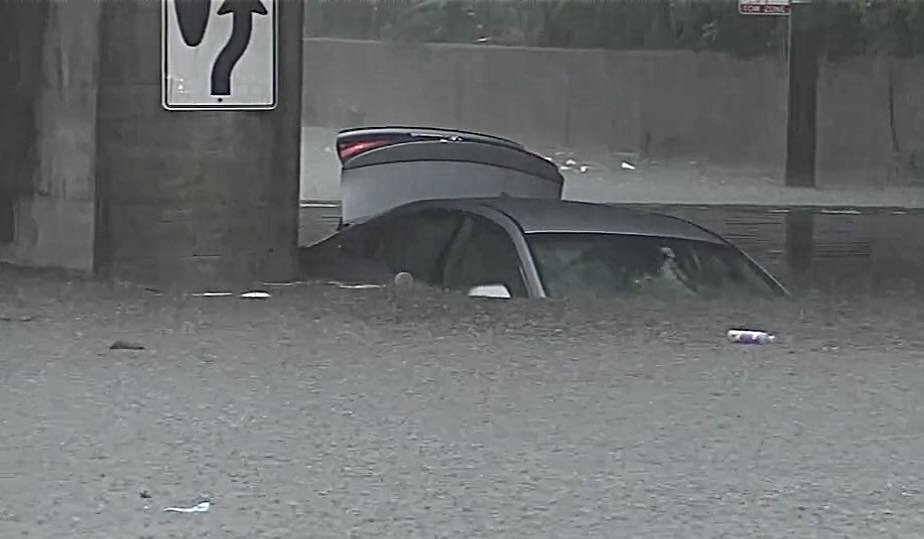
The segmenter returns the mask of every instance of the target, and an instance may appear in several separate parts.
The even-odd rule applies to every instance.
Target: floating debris
[[[264,291],[252,291],[246,292],[241,294],[240,297],[246,299],[266,299],[271,297],[271,295]]]
[[[408,287],[413,286],[414,282],[413,275],[408,272],[401,271],[397,273],[394,278],[394,284],[399,287]]]
[[[326,284],[337,286],[338,288],[349,289],[375,289],[384,288],[386,285],[376,284],[349,284],[336,281],[328,281]]]
[[[117,340],[110,345],[110,350],[143,350],[147,348],[142,344],[137,342]]]
[[[208,500],[191,507],[181,508],[183,507],[168,507],[163,510],[166,512],[191,513],[201,513],[208,512],[210,508],[211,504]]]
[[[0,315],[0,321],[9,322],[27,322],[32,321],[36,318],[34,315],[25,314],[21,315]]]
[[[738,344],[767,344],[772,343],[776,340],[776,336],[765,331],[737,329],[730,329],[727,333],[727,337],[730,342]]]
[[[204,292],[192,293],[191,296],[196,297],[229,297],[233,295],[232,292],[222,292],[206,291]]]

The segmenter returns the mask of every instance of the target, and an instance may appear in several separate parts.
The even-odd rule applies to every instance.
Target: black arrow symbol
[[[202,41],[207,26],[211,4],[211,0],[174,0],[177,19],[184,42],[191,47],[198,46]]]
[[[232,32],[226,44],[219,54],[213,66],[211,77],[211,95],[230,95],[231,74],[236,64],[245,52],[251,38],[253,21],[252,20],[253,14],[268,15],[267,11],[261,0],[226,0],[218,10],[218,15],[232,14]]]

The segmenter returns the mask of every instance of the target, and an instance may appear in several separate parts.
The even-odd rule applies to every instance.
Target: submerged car
[[[787,295],[785,288],[767,271],[731,243],[698,225],[666,215],[591,203],[512,197],[424,200],[405,204],[358,224],[350,226],[303,251],[307,274],[332,279],[348,277],[373,279],[408,271],[416,280],[435,287],[462,291],[472,296],[509,297],[562,297],[589,296],[607,298],[629,295],[686,296],[714,297],[731,294],[768,297]]]
[[[788,295],[782,284],[741,250],[717,234],[691,222],[663,214],[601,204],[561,200],[563,179],[554,163],[509,140],[474,133],[432,128],[370,128],[344,131],[338,138],[338,153],[342,162],[343,218],[337,233],[301,251],[301,264],[308,276],[341,281],[386,282],[400,272],[410,273],[416,281],[440,288],[462,291],[472,296],[554,298],[585,296],[604,298],[632,295],[721,297],[728,294],[771,297]]]

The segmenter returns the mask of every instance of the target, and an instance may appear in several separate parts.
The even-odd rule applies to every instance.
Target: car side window
[[[446,253],[462,223],[462,215],[455,212],[431,209],[410,213],[399,214],[384,228],[380,246],[381,254],[394,272],[407,271],[420,281],[438,286],[443,284],[442,271]]]
[[[300,253],[300,264],[302,271],[313,276],[331,278],[345,278],[351,280],[377,277],[376,273],[382,273],[384,268],[376,266],[375,249],[379,243],[380,227],[375,223],[371,222],[346,228],[329,238]]]
[[[522,297],[527,295],[520,267],[520,261],[514,243],[503,227],[486,218],[474,214],[467,217],[452,256],[447,262],[445,270],[445,287],[465,291],[475,286],[493,284],[505,284],[512,296]]]
[[[383,232],[383,228],[388,226],[388,221],[381,222],[370,222],[351,229],[347,228],[341,233],[341,237],[338,242],[338,247],[341,253],[351,258],[364,259],[373,259],[377,258],[377,249],[382,240]]]

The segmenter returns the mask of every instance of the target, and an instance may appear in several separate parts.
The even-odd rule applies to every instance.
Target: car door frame
[[[403,219],[412,219],[419,218],[428,212],[441,213],[453,216],[458,212],[453,209],[437,205],[420,204],[391,211],[383,214],[391,219],[391,223],[396,223]],[[464,223],[464,215],[459,217],[457,226],[443,246],[443,249],[437,259],[440,267],[440,277],[444,276],[445,257],[451,250],[458,240],[459,234]],[[387,230],[382,239],[382,246],[386,251],[392,247],[388,241],[389,235]],[[421,280],[428,285],[443,288],[442,283],[432,283],[427,280]],[[416,279],[420,276],[412,274]]]
[[[506,234],[514,246],[518,263],[518,269],[522,279],[529,298],[547,298],[546,292],[542,285],[536,265],[522,230],[516,222],[508,215],[491,207],[480,204],[475,205],[467,204],[447,204],[438,206],[444,209],[449,209],[460,212],[467,217],[472,216],[483,218],[499,226]],[[458,235],[453,239],[453,244],[449,249],[455,249],[460,239]]]

